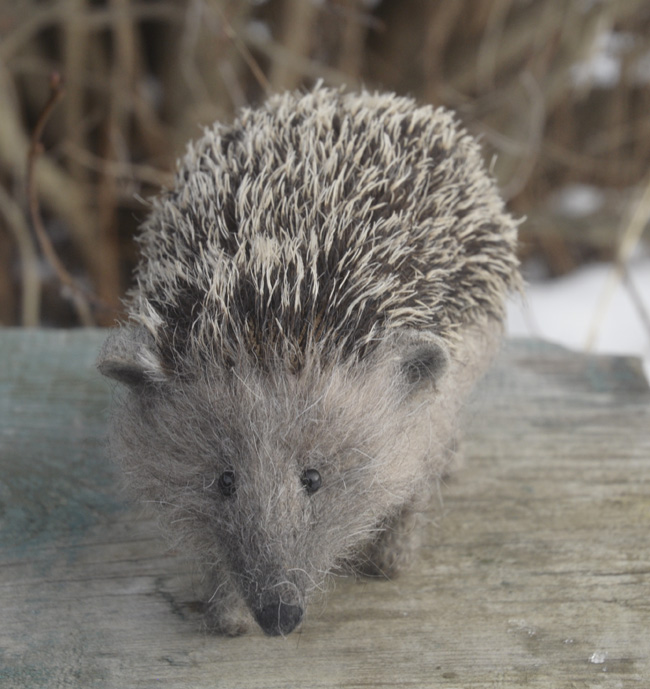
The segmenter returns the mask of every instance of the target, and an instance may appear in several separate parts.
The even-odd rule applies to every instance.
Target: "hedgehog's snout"
[[[301,623],[304,613],[305,596],[302,581],[292,581],[289,574],[282,572],[279,576],[267,578],[264,583],[259,589],[255,583],[249,580],[243,594],[249,608],[261,629],[269,636],[284,636],[290,633]]]
[[[302,607],[284,602],[278,597],[262,606],[261,608],[253,610],[254,616],[259,625],[266,634],[271,636],[286,635],[293,631],[301,621],[303,616],[303,611]]]

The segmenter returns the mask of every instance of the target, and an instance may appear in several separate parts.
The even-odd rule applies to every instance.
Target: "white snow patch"
[[[575,184],[564,187],[553,195],[551,199],[551,207],[554,212],[569,218],[576,218],[591,215],[599,211],[604,204],[605,199],[602,190],[592,185],[582,184]]]
[[[589,87],[612,88],[620,81],[623,56],[630,52],[634,46],[635,38],[633,34],[627,32],[605,31],[596,35],[592,54],[586,59],[572,65],[570,72],[574,85],[578,88]]]
[[[574,273],[560,279],[530,284],[527,288],[525,304],[520,299],[512,300],[508,307],[508,335],[515,337],[537,337],[561,344],[577,351],[585,351],[595,322],[597,326],[592,352],[642,357],[646,376],[650,381],[650,335],[627,288],[619,282],[604,310],[599,314],[603,295],[610,280],[612,268],[610,264],[597,264],[580,268]],[[646,312],[650,312],[650,256],[634,258],[628,265],[628,273],[639,299],[643,302]]]

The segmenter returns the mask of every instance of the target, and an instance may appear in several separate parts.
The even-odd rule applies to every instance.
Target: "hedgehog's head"
[[[245,358],[232,366],[198,365],[194,376],[168,372],[161,363],[152,337],[139,327],[121,327],[108,339],[98,362],[100,372],[126,385],[117,400],[112,438],[116,452],[142,496],[161,504],[173,523],[207,560],[231,572],[242,596],[263,630],[269,634],[288,633],[300,622],[309,593],[321,587],[328,572],[352,561],[425,482],[434,483],[442,461],[441,443],[450,436],[444,412],[444,391],[451,366],[445,343],[426,333],[400,332],[386,337],[364,361],[324,363],[314,356],[297,372],[287,370],[280,360],[272,370],[263,370]]]

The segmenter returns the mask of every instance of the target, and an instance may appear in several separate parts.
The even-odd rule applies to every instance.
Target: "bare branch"
[[[63,96],[64,91],[62,77],[56,72],[51,75],[50,82],[51,93],[39,117],[32,133],[28,155],[27,168],[27,190],[31,220],[42,252],[48,262],[54,270],[57,277],[63,288],[62,294],[71,300],[81,323],[85,325],[94,325],[90,306],[91,300],[97,305],[106,308],[104,304],[97,299],[89,296],[69,273],[60,260],[46,232],[40,212],[38,193],[34,179],[34,173],[36,161],[43,150],[41,139],[43,131],[56,105]]]

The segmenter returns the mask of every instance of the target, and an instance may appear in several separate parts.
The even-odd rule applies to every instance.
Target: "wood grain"
[[[448,482],[432,509],[419,562],[396,581],[338,579],[326,597],[312,606],[300,631],[283,640],[264,637],[261,632],[232,640],[201,633],[191,566],[165,547],[152,522],[122,499],[117,475],[104,456],[103,441],[110,388],[95,372],[92,363],[104,333],[98,330],[58,331],[0,330],[0,688],[59,687],[283,689],[436,687],[474,689],[502,687],[567,688],[650,687],[650,393],[637,360],[581,356],[537,342],[511,342],[469,406],[464,465]]]

